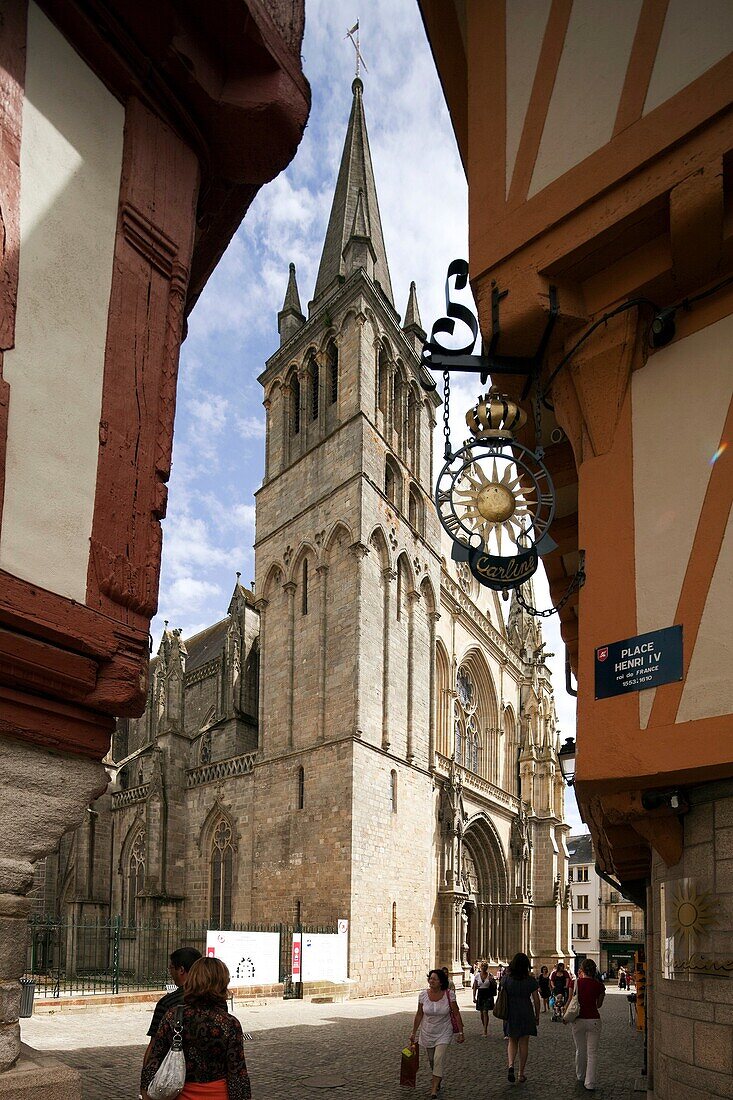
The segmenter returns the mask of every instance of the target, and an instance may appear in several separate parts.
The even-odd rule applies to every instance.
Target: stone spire
[[[314,304],[337,283],[339,276],[346,277],[355,266],[364,266],[393,306],[393,298],[362,101],[363,84],[358,77],[352,84],[353,102],[314,294]]]
[[[290,263],[288,283],[282,310],[278,314],[278,328],[281,345],[287,342],[302,326],[305,322],[305,318],[302,312],[300,302],[296,278],[295,263]]]
[[[417,354],[421,353],[426,336],[426,332],[422,327],[417,300],[415,281],[411,281],[408,300],[403,327],[403,331]]]

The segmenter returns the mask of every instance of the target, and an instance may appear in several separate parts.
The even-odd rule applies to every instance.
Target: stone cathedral
[[[452,561],[430,497],[437,399],[420,386],[422,330],[414,282],[402,324],[395,308],[364,116],[362,83],[358,78],[313,298],[303,314],[293,264],[278,321],[280,344],[260,376],[267,418],[265,476],[256,498],[255,588],[237,582],[225,618],[190,639],[167,627],[151,667],[147,710],[139,720],[119,722],[108,762],[115,781],[81,827],[46,863],[45,904],[86,916],[121,913],[125,921],[186,918],[221,927],[248,922],[350,923],[349,974],[361,994],[421,987],[427,966],[448,965],[457,979],[477,957],[499,962],[524,949],[537,964],[572,958],[563,782],[559,771],[553,694],[540,628],[512,598],[506,623],[499,598]]]

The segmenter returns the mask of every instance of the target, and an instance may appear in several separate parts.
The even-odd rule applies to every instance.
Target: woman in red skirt
[[[186,1084],[178,1100],[251,1100],[251,1090],[244,1054],[242,1029],[238,1020],[228,1012],[226,996],[230,975],[224,963],[214,958],[201,958],[192,965],[185,982],[183,1017],[183,1051],[186,1063]],[[147,1096],[146,1090],[171,1046],[176,1009],[171,1009],[164,1018],[153,1041],[150,1056],[142,1071],[141,1088],[143,1096]]]

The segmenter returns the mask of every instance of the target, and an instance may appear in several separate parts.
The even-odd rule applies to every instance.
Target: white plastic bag
[[[186,1075],[186,1065],[182,1045],[183,1019],[182,1008],[176,1010],[171,1048],[161,1063],[156,1073],[147,1088],[147,1093],[150,1100],[174,1100],[182,1091],[185,1085]]]

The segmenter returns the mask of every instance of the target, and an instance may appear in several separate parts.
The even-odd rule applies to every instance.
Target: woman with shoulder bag
[[[605,985],[598,979],[596,964],[590,959],[586,958],[581,965],[577,980],[575,993],[579,1009],[576,1019],[571,1023],[576,1050],[575,1067],[577,1080],[589,1091],[593,1091],[596,1086],[597,1053],[601,1029],[601,1021],[599,1011],[605,997]],[[572,1000],[569,1008],[574,1007]]]
[[[528,1054],[529,1036],[537,1034],[540,1010],[537,979],[531,975],[529,958],[523,953],[517,953],[510,962],[507,973],[503,976],[502,987],[506,993],[508,1012],[506,1023],[506,1031],[508,1038],[508,1081],[515,1082],[514,1062],[519,1055],[519,1082],[526,1081],[525,1070]]]
[[[141,1091],[144,1098],[148,1097],[147,1091],[173,1043],[175,1033],[182,1026],[182,1047],[185,1058],[185,1084],[178,1100],[251,1100],[251,1090],[244,1054],[242,1027],[238,1020],[228,1012],[226,996],[230,975],[224,963],[214,958],[201,958],[192,965],[185,980],[183,1009],[171,1009],[165,1016],[154,1038],[149,1056],[141,1074]]]
[[[411,1048],[418,1043],[427,1053],[432,1072],[431,1097],[436,1098],[443,1078],[445,1057],[448,1047],[454,1038],[459,1044],[464,1042],[463,1025],[455,994],[449,988],[449,977],[441,970],[434,970],[428,973],[428,988],[420,993],[410,1041]]]

